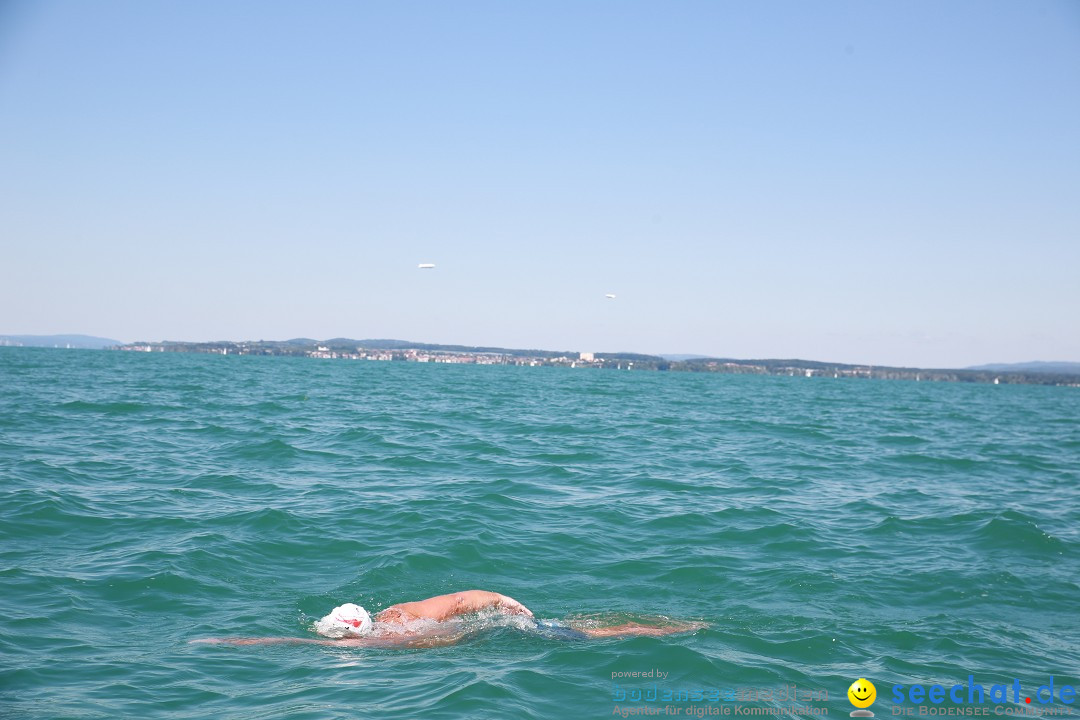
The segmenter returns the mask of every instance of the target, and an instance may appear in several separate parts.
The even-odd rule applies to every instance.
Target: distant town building
[[[667,361],[661,357],[626,353],[604,354],[592,352],[568,353],[443,346],[369,348],[348,340],[351,346],[336,342],[261,341],[196,343],[163,341],[150,343],[142,342],[110,346],[112,350],[143,352],[189,352],[225,355],[272,355],[349,360],[400,361],[447,364],[508,365],[518,366],[701,372],[806,377],[927,381],[972,382],[1001,384],[1024,383],[1080,387],[1080,373],[993,372],[982,370],[936,370],[866,366],[808,361],[775,360],[741,361],[711,358],[697,358],[684,361]],[[19,339],[0,336],[0,345],[20,344]]]

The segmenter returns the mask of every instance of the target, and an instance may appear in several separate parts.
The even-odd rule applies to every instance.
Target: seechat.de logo
[[[864,678],[858,678],[849,688],[847,694],[850,702],[858,709],[849,714],[853,717],[873,717],[874,713],[866,709],[876,700],[876,688],[871,682]]]

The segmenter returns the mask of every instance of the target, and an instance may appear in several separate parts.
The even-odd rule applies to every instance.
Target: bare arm
[[[497,593],[480,590],[469,590],[433,597],[425,600],[394,605],[379,613],[377,620],[391,621],[400,617],[400,612],[416,618],[442,621],[455,616],[476,612],[490,608],[497,609],[508,614],[522,614],[532,618],[532,612],[512,598]]]
[[[456,644],[465,634],[460,632],[442,633],[429,631],[425,633],[413,634],[377,636],[367,636],[339,639],[324,639],[281,637],[241,637],[205,638],[188,641],[192,644],[206,644],[239,646],[250,645],[295,645],[304,644],[340,647],[420,648],[429,648]]]
[[[659,636],[694,631],[708,626],[705,622],[675,622],[667,625],[659,626],[646,625],[638,622],[628,622],[617,625],[601,627],[583,627],[575,628],[591,637]]]
[[[467,634],[461,630],[441,631],[437,628],[428,628],[424,632],[336,639],[325,639],[282,637],[262,637],[258,638],[242,637],[206,638],[191,640],[191,644],[248,645],[308,644],[341,647],[426,648],[455,644]],[[656,636],[695,631],[707,627],[706,622],[669,621],[666,625],[648,625],[638,622],[631,622],[597,627],[572,623],[571,627],[593,638],[627,637],[634,636]],[[490,607],[521,608],[515,613],[532,615],[528,610],[511,599],[501,595],[498,603],[492,602],[492,597],[498,594],[481,591],[467,591],[391,607],[420,606],[433,601],[441,601],[434,605],[435,609],[457,596],[464,596],[464,602],[454,601],[453,606],[463,607],[467,605],[474,608],[462,612],[469,612]]]

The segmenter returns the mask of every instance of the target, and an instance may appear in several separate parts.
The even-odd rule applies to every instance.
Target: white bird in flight
[[[611,293],[609,293],[604,296],[608,299],[612,299],[612,300],[616,298],[616,295]]]
[[[418,266],[419,269],[431,269],[435,268],[435,264],[433,263],[420,263]]]

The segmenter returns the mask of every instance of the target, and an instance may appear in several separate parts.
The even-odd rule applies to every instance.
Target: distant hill
[[[1064,374],[1080,374],[1080,363],[1074,362],[1060,362],[1032,361],[1028,362],[1007,364],[1003,363],[974,366],[965,369],[984,371]]]
[[[150,343],[138,342],[120,346],[117,350],[206,353],[237,356],[243,355],[309,357],[328,359],[470,363],[489,365],[521,365],[712,373],[819,378],[963,382],[1001,384],[1067,385],[1080,388],[1080,363],[1025,363],[1010,365],[993,365],[964,369],[934,369],[826,362],[795,359],[741,359],[670,355],[666,357],[625,352],[577,352],[421,343],[391,339],[363,339],[335,338],[319,341],[307,337],[281,341],[158,342]],[[115,341],[97,338],[99,342],[116,345]]]
[[[707,359],[709,358],[709,356],[694,354],[661,354],[658,356],[669,361],[681,361]]]
[[[577,352],[565,351],[553,351],[534,349],[512,349],[497,347],[436,344],[390,339],[361,339],[335,338],[317,343],[332,348],[361,347],[377,350],[393,350],[412,349],[432,351],[485,353],[494,353],[523,356],[552,357],[570,355],[576,356]],[[297,341],[287,341],[292,343]]]
[[[0,345],[31,347],[55,347],[64,348],[68,347],[82,349],[102,349],[107,347],[121,345],[121,340],[76,334],[68,335],[0,335]]]

